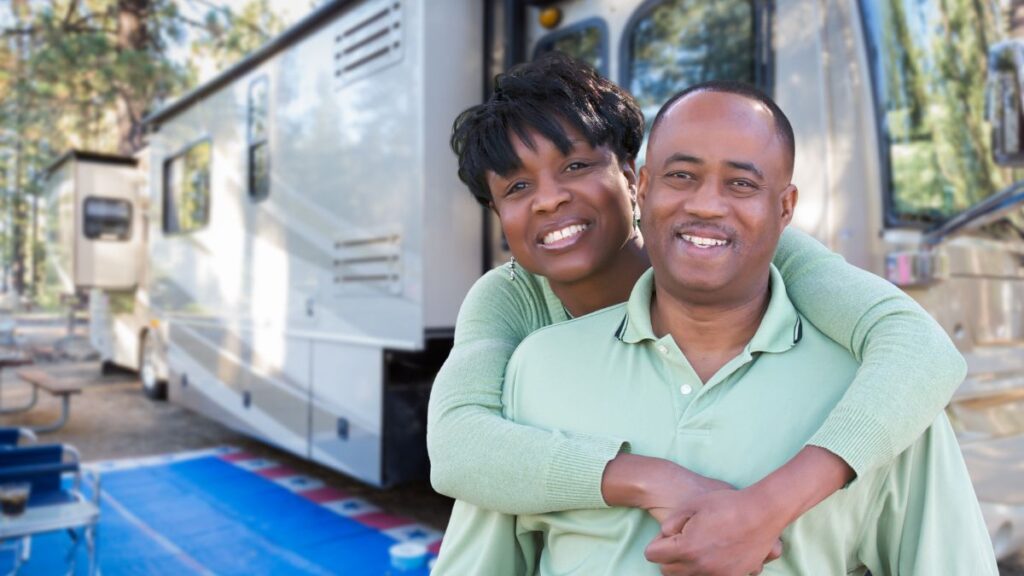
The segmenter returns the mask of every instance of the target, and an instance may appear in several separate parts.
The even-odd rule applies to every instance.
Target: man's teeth
[[[682,234],[681,237],[686,241],[703,248],[724,246],[728,244],[728,240],[724,240],[695,236],[686,234]]]
[[[560,241],[577,235],[587,229],[587,225],[571,225],[564,228],[550,232],[543,237],[542,241],[545,245]]]

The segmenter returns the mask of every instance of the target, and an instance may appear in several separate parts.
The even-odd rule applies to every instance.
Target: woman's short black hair
[[[503,176],[522,166],[513,146],[513,134],[533,149],[534,144],[528,133],[532,130],[549,140],[566,155],[571,151],[572,145],[563,124],[573,127],[594,147],[608,145],[620,161],[635,159],[642,142],[644,127],[643,114],[632,96],[585,63],[560,53],[550,52],[531,62],[518,65],[496,77],[492,96],[484,103],[467,109],[456,118],[450,143],[459,160],[459,176],[481,204],[488,205],[492,199],[486,180],[488,170]]]

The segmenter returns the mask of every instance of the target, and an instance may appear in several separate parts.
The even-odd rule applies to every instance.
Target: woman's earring
[[[513,282],[516,280],[516,260],[514,256],[511,256],[507,266],[509,270],[509,280]]]
[[[640,211],[637,203],[633,203],[633,225],[635,229],[639,229],[640,219]]]

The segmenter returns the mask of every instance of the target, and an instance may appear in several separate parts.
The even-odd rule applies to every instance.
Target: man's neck
[[[660,337],[670,333],[702,382],[706,382],[728,362],[739,354],[750,341],[759,328],[770,299],[769,285],[766,278],[763,288],[746,298],[717,303],[696,303],[683,297],[676,296],[656,286],[651,305],[651,320],[654,333]]]
[[[551,288],[571,316],[578,317],[617,304],[627,301],[634,285],[639,278],[650,266],[650,262],[643,247],[643,241],[639,236],[629,240],[627,246],[623,247],[618,257],[604,269],[581,281],[569,284],[558,284],[550,281]]]

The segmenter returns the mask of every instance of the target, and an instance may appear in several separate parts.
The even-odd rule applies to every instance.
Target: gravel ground
[[[226,445],[236,446],[258,456],[275,460],[300,472],[373,503],[390,512],[409,517],[441,530],[447,523],[452,501],[433,492],[426,481],[416,482],[385,490],[371,488],[345,475],[320,466],[239,434],[219,424],[170,403],[149,401],[142,393],[140,384],[134,374],[101,375],[99,362],[86,360],[70,363],[65,359],[47,367],[63,371],[89,382],[83,394],[72,398],[71,418],[63,430],[43,436],[44,441],[68,442],[78,447],[84,461],[92,461],[145,456]],[[35,317],[18,321],[23,347],[45,350],[51,348],[65,336],[66,326],[60,318]],[[59,401],[41,393],[38,405],[26,414],[0,416],[0,425],[40,424],[57,418],[60,409]],[[11,370],[4,370],[0,379],[3,405],[14,405],[28,397],[28,388],[18,381]],[[82,338],[63,341],[58,348],[81,359],[86,357],[88,350]],[[1024,576],[1024,556],[1000,564],[1000,576]]]

